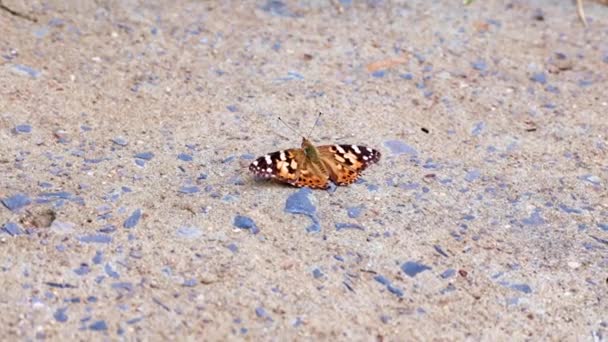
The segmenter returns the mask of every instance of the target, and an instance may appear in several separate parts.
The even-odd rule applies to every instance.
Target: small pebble
[[[189,287],[193,287],[197,285],[198,283],[196,279],[192,278],[185,280],[182,285],[182,286]]]
[[[17,211],[22,208],[31,204],[31,199],[27,196],[23,194],[18,194],[5,198],[1,200],[2,204],[7,208],[12,211]]]
[[[485,122],[477,122],[471,131],[471,135],[476,136],[480,135],[483,131],[485,127]]]
[[[375,78],[383,78],[386,74],[387,73],[386,70],[376,70],[378,71],[374,71],[371,75]]]
[[[102,320],[99,320],[89,325],[89,329],[95,331],[106,331],[108,328],[106,322]]]
[[[509,287],[514,290],[515,290],[528,294],[532,292],[532,290],[530,286],[526,284],[511,284]]]
[[[546,91],[549,92],[556,94],[560,93],[559,92],[559,89],[555,86],[551,85],[547,85],[545,88]]]
[[[112,237],[108,235],[104,234],[91,234],[89,235],[84,235],[79,237],[78,240],[83,243],[100,243],[107,244],[112,242]]]
[[[437,245],[435,245],[433,246],[436,252],[443,256],[447,258],[448,256],[449,258],[449,255],[445,253],[445,251],[440,247],[442,246]]]
[[[465,177],[465,180],[468,182],[473,182],[478,179],[481,175],[480,171],[475,169],[475,170],[468,171]]]
[[[30,77],[35,79],[40,77],[41,73],[41,72],[31,67],[24,65],[18,64],[16,64],[12,66],[12,71],[16,72],[15,73]]]
[[[296,317],[292,322],[292,326],[294,327],[298,327],[302,325],[303,323],[304,325],[304,321],[299,317]]]
[[[404,73],[399,76],[403,79],[407,80],[411,80],[413,79],[413,75],[410,73]]]
[[[120,136],[119,136],[112,139],[112,142],[120,146],[126,146],[128,145],[128,141],[124,138]]]
[[[360,206],[351,207],[347,208],[347,213],[349,218],[357,218],[362,214],[364,207],[363,205],[358,205]]]
[[[578,86],[581,87],[588,87],[594,84],[594,81],[590,79],[582,79],[578,81]]]
[[[302,214],[308,216],[312,221],[312,223],[307,229],[308,232],[317,232],[321,229],[319,220],[316,214],[316,208],[313,202],[314,198],[312,194],[312,190],[308,188],[301,188],[295,192],[290,195],[287,199],[284,210],[285,212],[293,214]]]
[[[92,262],[95,264],[101,264],[103,260],[103,252],[99,251],[96,251],[96,253],[94,257],[92,258]]]
[[[269,318],[267,313],[265,309],[262,307],[257,307],[255,310],[256,315],[261,318]]]
[[[55,319],[57,321],[61,323],[67,322],[68,321],[68,317],[66,313],[67,311],[67,307],[63,308],[59,308],[54,312],[53,316]]]
[[[16,133],[26,134],[27,133],[31,133],[32,129],[32,127],[28,124],[22,124],[15,126],[14,131]]]
[[[404,292],[400,288],[396,287],[391,284],[388,284],[387,287],[388,291],[399,297],[403,297],[404,296]]]
[[[486,71],[488,67],[486,62],[482,58],[471,63],[471,65],[475,70],[482,71]]]
[[[196,186],[184,186],[179,189],[178,192],[184,194],[192,194],[197,193],[201,190]]]
[[[540,72],[538,73],[533,73],[530,79],[535,82],[538,83],[545,85],[547,82],[547,76],[544,72]]]
[[[184,153],[180,153],[178,156],[178,159],[182,161],[188,162],[193,160],[193,159],[192,155]]]
[[[283,2],[278,0],[267,0],[265,4],[261,7],[262,10],[271,14],[275,16],[290,17],[294,16],[294,15],[290,10],[287,5]]]
[[[135,154],[135,158],[147,161],[150,161],[152,158],[153,160],[154,154],[151,152],[143,152]]]
[[[427,270],[431,270],[431,267],[425,265],[417,262],[412,261],[408,261],[404,263],[401,266],[402,271],[407,275],[411,277],[415,277],[418,274]]]
[[[11,222],[7,222],[2,226],[2,230],[12,236],[16,236],[19,235],[24,234],[24,230],[21,227],[21,226],[15,223]]]
[[[336,223],[335,226],[336,230],[339,231],[343,229],[351,229],[364,230],[366,229],[362,226],[358,224],[350,223]]]
[[[241,215],[237,215],[234,219],[233,224],[235,227],[242,229],[246,229],[251,230],[252,233],[255,234],[259,233],[259,229],[256,225],[254,221],[250,217]]]
[[[234,243],[230,243],[227,247],[232,253],[237,253],[239,249],[238,250],[238,246]]]
[[[586,180],[586,181],[595,185],[601,185],[601,180],[598,176],[592,175],[585,175],[580,177],[581,179]]]
[[[312,273],[314,278],[317,279],[318,279],[324,276],[323,272],[320,269],[316,268],[312,271]]]
[[[112,278],[116,279],[120,278],[120,277],[119,273],[115,271],[112,267],[110,263],[106,263],[104,267],[104,270],[107,275]]]
[[[141,217],[141,211],[140,209],[136,209],[123,223],[123,227],[129,229],[135,227],[138,223]]]
[[[541,225],[545,223],[545,220],[541,217],[540,212],[539,210],[535,210],[530,216],[530,217],[522,219],[522,224],[530,226],[534,226]]]
[[[544,16],[544,12],[539,8],[538,8],[534,10],[533,19],[537,21],[544,21],[545,17]]]
[[[374,275],[374,280],[378,282],[383,285],[387,285],[390,284],[390,281],[385,277],[381,275],[376,275],[375,277]]]
[[[86,275],[87,274],[91,271],[90,267],[86,264],[81,264],[78,268],[74,269],[74,273],[75,273],[80,276]]]
[[[446,279],[451,277],[457,272],[453,269],[446,269],[440,276],[444,279]]]

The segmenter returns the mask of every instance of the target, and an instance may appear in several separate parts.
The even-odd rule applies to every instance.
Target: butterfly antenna
[[[301,133],[299,132],[293,127],[287,123],[284,120],[283,121],[281,117],[278,117],[278,120],[282,123],[288,128],[298,135],[301,136]]]
[[[319,112],[314,124],[310,131],[308,135],[308,137],[310,137],[313,131],[318,124],[319,121],[322,114],[322,112]]]

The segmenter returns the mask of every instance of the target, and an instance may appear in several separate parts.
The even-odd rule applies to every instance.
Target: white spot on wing
[[[360,154],[361,154],[361,152],[359,148],[357,148],[359,147],[355,145],[351,145],[351,147],[355,153]]]
[[[266,162],[268,165],[272,164],[272,161],[270,155],[267,155],[264,157]]]
[[[272,172],[272,168],[268,168],[267,167],[266,172],[271,173]]]
[[[285,161],[286,160],[285,153],[286,152],[282,151],[280,153],[280,159],[281,161]]]
[[[340,154],[345,154],[345,150],[339,145],[335,145],[336,148]]]
[[[254,167],[255,166],[258,166],[258,161],[257,160],[253,162]]]

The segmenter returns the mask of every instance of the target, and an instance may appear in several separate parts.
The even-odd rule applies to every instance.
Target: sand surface
[[[587,29],[577,17],[574,1],[476,1],[467,7],[460,1],[187,1],[167,2],[119,1],[4,1],[0,16],[0,201],[0,333],[2,340],[336,340],[343,341],[466,340],[603,340],[608,334],[608,6],[586,0]],[[301,138],[276,120],[279,115],[300,132],[308,132],[320,110],[324,114],[310,138],[318,144],[360,144],[380,149],[383,160],[367,169],[357,184],[328,191],[299,189],[253,178],[247,168],[254,158],[281,149],[299,147]]]

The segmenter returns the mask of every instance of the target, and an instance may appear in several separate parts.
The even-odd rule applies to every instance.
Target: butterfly
[[[256,176],[262,178],[273,178],[297,187],[307,187],[317,189],[326,189],[330,187],[330,181],[338,185],[348,185],[354,182],[365,168],[379,161],[381,155],[379,151],[365,146],[355,145],[331,145],[315,146],[308,138],[303,137],[300,149],[291,149],[274,152],[258,158],[250,164],[249,169]]]

